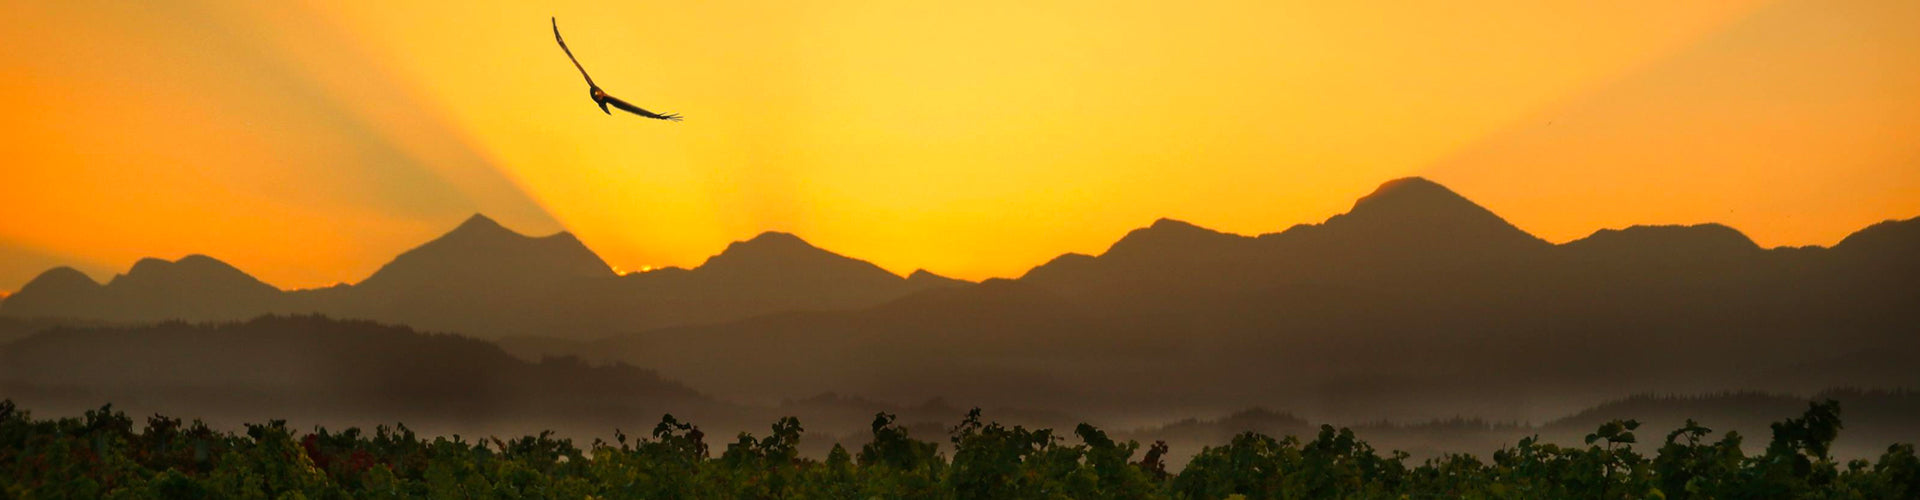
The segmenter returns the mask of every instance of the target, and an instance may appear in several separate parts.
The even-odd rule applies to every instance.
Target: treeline
[[[1484,459],[1459,453],[1410,465],[1404,452],[1381,453],[1347,430],[1324,425],[1312,439],[1243,433],[1224,445],[1208,447],[1176,473],[1163,461],[1166,445],[1117,441],[1093,426],[1080,424],[1070,436],[984,421],[977,409],[949,431],[944,443],[918,439],[886,413],[875,416],[871,440],[856,451],[836,445],[823,461],[799,455],[803,429],[797,418],[783,418],[763,437],[742,433],[731,441],[711,441],[698,427],[666,415],[647,437],[633,438],[617,432],[613,442],[596,440],[584,449],[548,433],[508,440],[418,436],[404,426],[299,433],[280,421],[248,426],[243,434],[216,431],[201,423],[153,415],[137,433],[133,419],[107,406],[78,418],[37,420],[10,401],[0,402],[0,498],[1040,498],[1488,498],[1914,498],[1920,495],[1920,463],[1911,444],[1892,444],[1880,458],[1839,463],[1828,452],[1841,427],[1837,402],[1813,403],[1802,416],[1772,424],[1772,439],[1756,454],[1747,454],[1737,432],[1710,439],[1714,431],[1690,421],[1643,455],[1633,420],[1608,421],[1578,446],[1559,446],[1527,438]]]

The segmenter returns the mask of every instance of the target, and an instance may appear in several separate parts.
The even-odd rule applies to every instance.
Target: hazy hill
[[[714,416],[722,406],[683,385],[660,378],[655,373],[624,365],[588,365],[575,358],[531,362],[512,357],[491,343],[458,336],[420,333],[408,328],[311,316],[285,317],[268,316],[241,323],[209,324],[166,323],[137,327],[56,328],[0,346],[0,392],[23,404],[63,413],[107,403],[137,411],[203,415],[232,420],[296,417],[307,421],[408,423],[452,428],[520,422],[541,425],[635,427],[657,420],[661,412]]]
[[[71,320],[29,319],[6,317],[0,317],[0,345],[19,339],[28,337],[50,329],[65,327],[94,326],[106,326],[101,324],[90,324],[78,323]]]
[[[618,359],[672,373],[698,373],[700,389],[764,404],[825,391],[864,395],[898,401],[917,400],[936,395],[991,406],[1060,408],[1051,397],[1107,384],[1110,370],[1130,371],[1150,365],[1163,350],[1176,347],[1176,339],[1153,340],[1144,332],[1110,321],[1036,287],[1008,280],[991,280],[976,286],[931,290],[867,310],[773,314],[722,325],[677,327],[589,342],[555,342],[547,339],[519,338],[503,340],[508,349],[534,358],[544,353],[578,355],[601,360]],[[1084,337],[1084,332],[1100,332],[1104,339]],[[1020,391],[1008,391],[1009,384],[1023,384]]]

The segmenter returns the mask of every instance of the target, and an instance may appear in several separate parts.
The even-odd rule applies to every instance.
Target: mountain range
[[[1500,419],[1546,419],[1622,393],[1920,386],[1920,370],[1907,361],[1920,353],[1920,219],[1889,221],[1863,229],[1832,247],[1762,248],[1732,228],[1714,224],[1609,229],[1557,246],[1534,237],[1448,188],[1422,178],[1387,181],[1341,215],[1256,236],[1228,234],[1165,218],[1127,234],[1100,255],[1065,254],[1018,277],[971,284],[920,273],[905,278],[775,232],[734,244],[698,267],[618,275],[568,233],[528,238],[477,215],[443,237],[411,250],[359,283],[315,290],[279,291],[213,259],[145,260],[103,286],[70,268],[49,270],[0,304],[0,316],[115,322],[238,320],[266,313],[322,313],[488,337],[527,359],[560,354],[635,364],[722,398],[767,402],[833,392],[904,402],[938,395],[969,404],[1075,411],[1108,421],[1156,422],[1267,404],[1326,418],[1421,418],[1458,413]]]
[[[693,269],[672,268],[620,275],[568,232],[533,238],[510,230],[482,215],[474,215],[446,234],[401,254],[361,282],[317,289],[279,290],[209,256],[190,255],[173,262],[148,257],[103,285],[72,268],[60,267],[44,272],[0,303],[0,317],[140,323],[176,319],[192,321],[238,321],[269,313],[315,313],[404,324],[425,330],[458,332],[484,338],[523,334],[586,338],[679,325],[718,322],[774,312],[856,308],[878,304],[920,290],[966,284],[923,271],[901,278],[870,263],[819,249],[788,233],[769,232],[728,246],[725,251]]]
[[[766,400],[830,391],[901,401],[940,395],[956,400],[1029,408],[1074,408],[1083,415],[1160,420],[1269,404],[1330,418],[1422,418],[1453,414],[1543,420],[1609,397],[1639,392],[1692,393],[1739,389],[1802,391],[1841,386],[1920,388],[1920,369],[1905,361],[1920,353],[1920,266],[1920,218],[1876,224],[1829,248],[1762,248],[1725,225],[1635,226],[1556,245],[1533,237],[1443,186],[1416,178],[1391,181],[1328,221],[1255,236],[1227,234],[1167,219],[1127,234],[1099,256],[1067,254],[1014,279],[922,292],[870,308],[766,315],[732,322],[677,327],[579,342],[513,337],[501,342],[524,356],[572,354],[651,367],[713,393]]]

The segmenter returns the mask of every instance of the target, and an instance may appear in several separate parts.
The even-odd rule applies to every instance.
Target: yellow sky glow
[[[696,265],[731,242],[776,229],[901,273],[920,268],[967,279],[1014,276],[1065,251],[1097,253],[1128,230],[1167,216],[1230,232],[1260,233],[1324,219],[1387,178],[1426,174],[1554,242],[1633,223],[1727,222],[1767,245],[1828,244],[1874,221],[1920,215],[1920,39],[1920,4],[1904,0],[1776,1],[1025,1],[925,2],[723,0],[691,3],[359,2],[12,2],[1,6],[0,105],[10,110],[0,128],[0,289],[12,289],[49,265],[70,264],[104,278],[140,257],[209,253],[284,288],[360,280],[389,258],[481,211],[525,232],[570,231],[620,269]],[[574,53],[607,91],[655,111],[684,113],[677,125],[600,112],[550,36],[548,17],[556,15]]]

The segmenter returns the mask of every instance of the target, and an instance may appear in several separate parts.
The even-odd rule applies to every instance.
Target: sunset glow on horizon
[[[1448,186],[1530,232],[1556,243],[1631,224],[1727,223],[1765,246],[1826,245],[1877,221],[1920,216],[1920,29],[1920,1],[1520,2],[1065,1],[893,2],[722,2],[531,5],[520,3],[11,2],[3,6],[0,103],[10,110],[0,136],[8,156],[0,180],[0,297],[50,266],[71,265],[103,280],[145,256],[211,255],[283,289],[360,281],[394,256],[482,213],[526,234],[570,231],[619,270],[696,266],[731,242],[778,230],[903,275],[916,269],[967,279],[1013,277],[1064,252],[1098,253],[1127,232],[1165,216],[1224,231],[1253,235],[1324,220],[1386,180],[1419,174]],[[551,36],[550,16],[591,75],[606,91],[650,110],[685,114],[682,124],[602,114]]]

